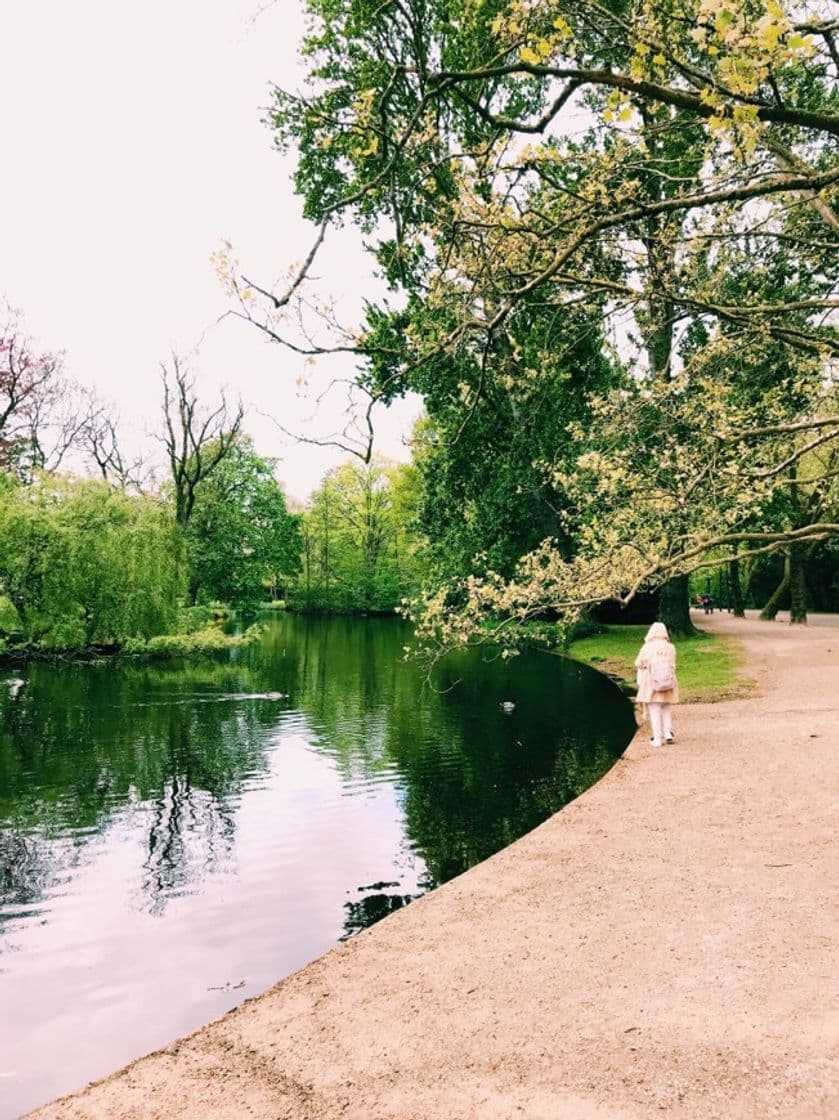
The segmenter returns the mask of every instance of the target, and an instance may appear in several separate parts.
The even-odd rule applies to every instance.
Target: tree
[[[29,478],[32,472],[41,469],[56,470],[71,447],[78,443],[82,421],[78,390],[65,375],[61,355],[44,352],[38,353],[23,331],[18,314],[7,306],[0,327],[0,469],[14,472],[22,478]]]
[[[197,398],[194,377],[174,353],[171,359],[171,370],[162,362],[164,434],[161,439],[166,451],[173,485],[176,523],[184,530],[189,523],[199,488],[231,451],[239,435],[244,414],[241,401],[231,413],[223,393],[219,405],[211,409],[203,408]]]
[[[267,583],[284,584],[301,571],[301,542],[299,517],[289,513],[284,494],[274,475],[277,461],[258,456],[249,437],[240,433],[225,455],[198,488],[186,534],[192,600],[220,600],[237,608],[252,606],[265,599]],[[216,451],[211,443],[205,448],[209,462]]]
[[[74,481],[41,474],[25,486],[7,474],[0,474],[0,593],[15,606],[17,639],[25,646],[52,649],[83,649],[93,645],[118,646],[133,638],[146,638],[173,631],[181,585],[176,530],[164,505],[151,499],[130,496],[99,481]]]
[[[807,449],[789,465],[785,473],[784,488],[776,499],[779,519],[792,528],[800,528],[817,520],[828,520],[836,517],[839,510],[839,489],[835,483],[839,466],[839,445],[831,444],[826,448],[822,445]],[[808,604],[807,570],[819,541],[796,540],[785,550],[783,576],[761,611],[761,618],[768,621],[775,618],[785,598],[790,597],[790,623],[806,623]]]
[[[304,518],[304,570],[295,603],[308,610],[348,611],[392,611],[414,588],[417,578],[414,543],[409,529],[415,517],[417,490],[414,468],[390,464],[376,458],[368,465],[350,461],[330,471],[313,497]]]
[[[424,395],[428,416],[415,433],[413,448],[423,487],[418,525],[427,539],[435,570],[441,578],[492,570],[510,578],[520,557],[551,536],[564,556],[573,554],[575,530],[564,496],[549,476],[577,453],[568,425],[587,419],[589,395],[625,380],[622,369],[605,348],[598,319],[570,309],[564,317],[545,312],[537,305],[520,307],[493,362],[452,361],[447,376],[439,365],[424,385],[418,373],[411,384]]]
[[[447,275],[470,255],[481,267],[463,273],[459,322],[447,334],[447,344],[500,327],[517,301],[561,276],[578,288],[607,291],[634,302],[639,291],[597,266],[591,252],[614,239],[615,231],[634,227],[652,255],[665,263],[674,253],[667,241],[669,215],[740,214],[751,199],[816,199],[839,181],[839,169],[829,164],[829,139],[839,131],[831,69],[836,63],[832,23],[806,19],[808,5],[788,6],[773,0],[728,4],[723,0],[602,3],[598,0],[514,0],[510,3],[426,0],[373,4],[365,0],[309,0],[313,28],[305,46],[313,80],[307,95],[278,91],[273,119],[279,143],[299,146],[297,182],[309,215],[319,221],[351,213],[364,227],[381,232],[375,247],[389,278],[415,290],[440,291]],[[743,322],[760,320],[778,338],[788,329],[775,308],[755,305],[722,306],[696,283],[674,292],[665,267],[655,300],[662,308],[698,307]],[[670,136],[694,129],[702,179],[654,159]],[[593,116],[597,135],[580,146],[563,126],[568,117],[586,110]],[[577,189],[555,177],[570,159]],[[470,297],[479,287],[484,298],[478,307]],[[508,275],[511,256],[517,263],[515,278]]]
[[[95,392],[85,392],[86,408],[80,426],[80,445],[89,462],[102,479],[124,489],[143,491],[150,473],[141,454],[129,459],[125,453],[120,439],[118,419],[109,406],[101,402]]]
[[[299,147],[297,181],[309,216],[320,222],[352,218],[365,230],[383,274],[405,302],[402,336],[373,329],[354,340],[365,378],[399,392],[421,373],[433,383],[450,360],[490,371],[516,335],[516,314],[532,300],[559,317],[575,304],[600,313],[605,333],[620,330],[637,388],[592,402],[603,432],[579,431],[578,467],[553,480],[579,500],[582,523],[578,553],[566,559],[549,538],[524,561],[512,587],[499,576],[488,599],[468,597],[474,608],[535,609],[538,600],[571,612],[600,596],[625,600],[640,588],[680,577],[714,553],[744,543],[750,553],[825,538],[839,526],[819,520],[791,529],[764,517],[785,464],[798,458],[797,432],[826,445],[839,437],[839,417],[829,393],[837,352],[835,270],[799,270],[794,285],[741,287],[733,300],[725,280],[748,272],[755,243],[766,245],[765,259],[805,262],[814,251],[828,262],[838,243],[834,202],[839,175],[831,140],[838,133],[835,27],[815,6],[766,0],[669,0],[665,3],[546,0],[372,3],[367,0],[309,0],[313,26],[306,47],[312,81],[305,95],[278,92],[273,121],[279,143]],[[712,372],[747,355],[751,368],[773,343],[797,354],[805,368],[777,413]],[[655,423],[675,422],[658,465],[644,461]],[[753,466],[760,469],[757,501],[750,493]],[[437,617],[443,621],[452,598],[441,595]],[[631,468],[636,485],[619,476]]]

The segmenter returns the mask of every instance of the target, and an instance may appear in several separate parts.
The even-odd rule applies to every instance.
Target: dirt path
[[[716,614],[708,628],[740,637],[758,689],[749,699],[680,708],[677,746],[653,750],[642,731],[605,779],[526,838],[190,1037],[139,1061],[83,1092],[33,1113],[39,1120],[89,1118],[357,1120],[648,1120],[652,1117],[811,1120],[839,1116],[839,1003],[837,999],[837,713],[839,706],[839,629],[741,622]]]

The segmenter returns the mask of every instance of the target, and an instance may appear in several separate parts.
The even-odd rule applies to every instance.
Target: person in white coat
[[[643,645],[636,659],[637,681],[636,704],[645,705],[649,713],[652,732],[651,745],[658,747],[664,742],[673,743],[675,739],[672,723],[671,705],[679,703],[679,688],[676,673],[676,649],[670,641],[666,625],[657,621],[649,628]]]

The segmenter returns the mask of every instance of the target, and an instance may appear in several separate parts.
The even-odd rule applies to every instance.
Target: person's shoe
[[[661,740],[651,739],[650,741],[652,746],[655,747],[660,747],[663,745],[662,744]]]
[[[672,744],[676,742],[675,736],[672,732],[665,736],[665,743]]]

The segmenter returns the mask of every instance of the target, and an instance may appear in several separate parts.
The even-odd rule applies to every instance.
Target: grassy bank
[[[674,639],[677,652],[678,676],[682,701],[711,701],[744,694],[753,684],[742,674],[740,650],[732,639],[706,634]],[[634,661],[643,641],[648,626],[623,625],[606,627],[601,634],[582,638],[572,643],[568,655],[634,685],[635,679]]]

